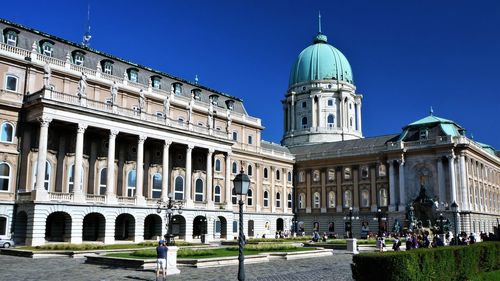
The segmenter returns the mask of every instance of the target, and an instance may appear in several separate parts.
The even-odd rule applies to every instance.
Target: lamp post
[[[157,203],[157,213],[160,214],[164,208],[166,210],[166,214],[167,222],[165,226],[167,232],[164,236],[168,246],[175,246],[175,243],[174,236],[172,233],[172,216],[175,212],[179,214],[183,214],[182,213],[183,202],[175,201],[173,197],[172,193],[168,193],[168,201],[166,202],[159,200]]]
[[[250,184],[250,180],[249,178],[242,169],[239,174],[235,177],[233,181],[236,195],[240,195],[239,204],[239,252],[238,259],[239,263],[238,274],[238,280],[241,281],[245,280],[244,259],[244,254],[243,252],[245,240],[244,242],[243,223],[243,199],[242,201],[243,196],[247,194]]]
[[[453,213],[454,222],[455,238],[455,245],[458,245],[458,237],[459,239],[458,230],[457,220],[458,210],[458,204],[454,201],[451,205],[451,209]]]
[[[386,221],[387,219],[383,213],[382,212],[380,208],[377,211],[376,217],[372,219],[378,221],[378,237],[381,237],[382,235],[382,229],[381,224],[382,226],[382,221]]]
[[[347,216],[344,216],[344,220],[348,220],[349,222],[348,238],[353,238],[352,231],[353,226],[352,225],[352,221],[355,220],[359,220],[359,218],[357,215],[356,218],[353,214],[353,208],[351,207],[349,207],[349,211]]]

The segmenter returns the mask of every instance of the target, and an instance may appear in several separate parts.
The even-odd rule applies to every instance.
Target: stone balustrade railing
[[[49,192],[49,199],[52,201],[73,201],[73,193],[52,192]]]
[[[136,198],[134,197],[129,197],[119,196],[118,199],[118,203],[121,204],[126,204],[135,205],[136,203]]]
[[[106,201],[106,197],[105,195],[87,194],[86,195],[86,201],[88,202],[101,203],[105,203]]]

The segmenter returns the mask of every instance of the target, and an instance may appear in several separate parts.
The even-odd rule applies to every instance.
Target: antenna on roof
[[[198,76],[196,73],[195,78],[195,84],[198,84],[199,78],[198,80]]]
[[[471,139],[474,140],[474,136],[472,132],[471,135]]]
[[[87,18],[86,31],[83,36],[82,46],[88,47],[89,46],[91,37],[92,37],[90,33],[90,3],[88,3],[88,9]]]
[[[433,111],[434,113],[432,105],[430,108],[430,115],[433,116]]]
[[[321,28],[321,14],[319,10],[318,17],[318,33],[320,34],[322,33]]]

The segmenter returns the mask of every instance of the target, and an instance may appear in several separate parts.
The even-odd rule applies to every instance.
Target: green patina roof
[[[438,117],[431,114],[432,115],[430,115],[426,117],[409,124],[405,127],[411,126],[426,125],[434,123],[448,123],[455,124],[455,122],[450,120]]]
[[[475,141],[475,143],[482,147],[485,151],[494,156],[496,156],[496,151],[494,147],[488,144],[486,144]]]
[[[423,118],[409,124],[404,127],[399,139],[399,140],[403,140],[407,135],[411,129],[422,127],[428,127],[432,125],[439,125],[441,130],[447,135],[452,136],[462,136],[465,130],[461,126],[454,122],[454,121],[438,117],[433,115],[432,108],[429,116]]]
[[[334,79],[350,83],[353,83],[353,76],[350,64],[346,58],[338,49],[327,43],[327,36],[320,32],[313,40],[313,44],[309,46],[300,53],[290,73],[289,86],[299,83],[317,80]]]

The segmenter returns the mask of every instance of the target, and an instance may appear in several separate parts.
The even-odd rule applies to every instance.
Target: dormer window
[[[85,55],[84,54],[82,51],[73,51],[72,55],[73,61],[74,64],[77,65],[83,66],[84,62]]]
[[[172,85],[172,89],[175,95],[181,95],[182,93],[182,84],[180,83],[173,83]]]
[[[18,38],[18,31],[13,29],[5,29],[4,32],[4,36],[5,44],[7,44],[13,46],[17,46]]]
[[[151,79],[151,84],[154,89],[161,89],[161,77],[157,76],[152,76]]]
[[[53,55],[53,47],[54,43],[50,41],[46,40],[40,42],[41,53],[46,56],[52,57]]]
[[[219,96],[215,95],[211,95],[209,98],[211,103],[214,105],[218,105],[218,100]]]
[[[138,83],[138,70],[134,68],[129,68],[127,71],[129,81]]]
[[[226,105],[229,110],[233,110],[234,108],[234,101],[232,100],[227,100],[226,103]]]
[[[420,128],[419,135],[419,140],[424,140],[428,139],[428,129],[426,128],[422,128],[421,130]]]
[[[101,66],[104,73],[107,74],[112,75],[113,73],[113,61],[107,60],[102,60],[101,62]]]
[[[192,91],[193,97],[195,100],[201,100],[201,90],[197,89],[193,89]]]

